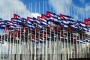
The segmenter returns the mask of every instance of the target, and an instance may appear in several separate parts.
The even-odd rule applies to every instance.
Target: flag
[[[77,22],[80,26],[85,27],[87,26],[84,24],[85,23],[77,20]]]
[[[59,15],[62,20],[74,20],[73,17],[61,14]]]
[[[14,23],[18,24],[22,24],[22,20],[17,18],[11,18],[11,22]]]
[[[77,22],[79,25],[79,27],[81,30],[88,31],[88,26],[87,26],[82,22],[77,20]]]
[[[33,18],[29,17],[27,17],[27,21],[28,20],[32,22],[33,20]]]
[[[78,25],[71,25],[72,30],[77,31],[79,29]]]
[[[41,14],[41,18],[46,19],[44,20],[48,20],[50,17],[43,14]]]
[[[47,20],[45,20],[45,19],[38,16],[37,19],[38,19],[40,23],[39,24],[44,26],[47,25]]]
[[[34,23],[40,24],[40,21],[34,17],[33,18]]]
[[[0,20],[0,24],[4,24],[4,20]]]
[[[62,23],[65,24],[69,25],[70,21],[68,20],[62,20]]]
[[[59,15],[57,15],[54,13],[47,11],[46,12],[46,16],[47,16],[51,17],[48,19],[50,19],[57,22],[59,21]]]
[[[14,14],[13,18],[20,18],[20,16],[16,14]]]
[[[57,18],[59,16],[57,14],[47,11],[46,12],[46,16],[53,17]]]
[[[84,19],[84,24],[87,24],[85,25],[90,26],[90,18],[88,19]]]

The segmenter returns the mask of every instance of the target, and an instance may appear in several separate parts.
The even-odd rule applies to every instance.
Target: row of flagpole
[[[51,28],[50,28],[50,40],[49,41],[50,41],[49,45],[50,44],[49,47],[50,47],[49,53],[50,52],[50,59],[52,59],[52,55],[53,53],[52,53],[52,49],[51,48],[52,48],[52,44],[51,44],[52,42],[51,42]],[[34,56],[34,59],[36,59],[36,54],[38,53],[36,51],[38,50],[36,48],[37,48],[36,43],[34,43],[34,49],[35,51],[34,51],[34,54],[35,56]],[[11,52],[8,53],[12,55],[12,47],[14,45],[14,40],[13,43],[12,43],[13,45],[9,44],[9,47],[11,47],[9,48]],[[56,49],[59,50],[60,50],[57,46],[54,45],[54,54],[56,53],[57,56],[57,53],[56,52],[58,52],[58,51],[56,51]],[[63,44],[65,45],[63,46],[65,49],[67,49],[67,51],[68,51],[68,47],[67,46],[69,45],[67,44],[67,46],[66,46],[66,43],[69,43],[67,42],[65,43],[65,39]],[[45,44],[43,43],[44,46],[43,47],[42,50],[48,49],[47,48],[44,49],[45,46]],[[56,40],[57,45],[58,44],[58,39],[57,38],[53,40]],[[38,31],[35,29],[35,39],[36,39],[36,32]],[[25,31],[24,31],[24,42],[25,42]],[[21,37],[21,28],[20,28],[20,37]],[[31,50],[32,50],[33,47],[32,46],[28,48],[31,48]],[[42,55],[44,55],[44,51],[42,51]],[[11,35],[9,36],[10,37],[10,42],[11,42]],[[23,50],[24,53],[24,55],[26,51],[24,51],[24,50],[27,50],[25,49]],[[18,51],[18,47],[16,47],[17,49],[16,49],[17,51],[16,52]],[[74,46],[74,41],[73,41],[73,45],[72,46]],[[21,44],[21,39],[19,40]],[[17,46],[18,46],[18,42],[17,42]],[[43,30],[43,33],[44,33],[44,30]],[[4,39],[5,39],[5,36],[4,36]],[[79,36],[79,39],[80,39],[80,36]],[[46,54],[46,57],[47,57],[47,54]],[[43,36],[43,38],[45,37]],[[3,39],[1,38],[1,40]],[[15,39],[13,38],[13,40]],[[23,46],[25,48],[24,45]],[[67,52],[65,54],[69,52]],[[16,54],[18,54],[17,52]],[[31,55],[32,56],[33,53]],[[76,56],[74,55],[74,57]],[[58,29],[57,32],[58,32]],[[68,31],[66,33],[69,34],[67,33]],[[54,34],[55,35],[55,33]],[[58,35],[58,34],[56,33]],[[63,34],[64,35],[64,33]],[[54,37],[55,38],[55,36]],[[54,42],[55,43],[55,41]],[[22,50],[22,48],[21,49]],[[57,48],[55,49],[55,48]],[[80,49],[81,50],[81,48]],[[56,57],[54,56],[54,57]],[[25,30],[25,29],[24,29]],[[40,30],[39,30],[40,31]],[[47,30],[46,30],[47,31]],[[60,31],[61,32],[61,31]],[[64,32],[64,31],[63,31]],[[28,33],[29,34],[29,33]],[[31,33],[32,34],[32,33]],[[61,34],[60,34],[61,35]],[[83,35],[83,34],[82,35]],[[1,37],[2,37],[2,36]],[[70,37],[71,37],[71,36]],[[74,38],[74,37],[73,38]],[[29,39],[28,40],[29,40]],[[43,39],[44,40],[44,39]],[[36,41],[36,40],[35,41]],[[47,40],[46,40],[47,41]],[[32,43],[32,42],[31,42]],[[24,44],[24,43],[23,43]],[[25,45],[26,46],[26,45]],[[32,48],[31,47],[32,47]],[[32,51],[31,51],[32,52]],[[47,51],[46,51],[47,52]],[[44,56],[43,56],[44,57]],[[65,56],[66,57],[66,56]],[[72,57],[72,56],[71,57]],[[12,59],[12,58],[11,59]]]

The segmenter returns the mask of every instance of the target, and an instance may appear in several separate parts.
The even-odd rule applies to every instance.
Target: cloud
[[[34,16],[34,14],[39,15],[38,13],[31,13],[26,7],[23,2],[20,1],[22,0],[0,0],[0,18],[6,19],[10,19],[13,15],[15,13],[16,13],[23,17],[32,16]]]
[[[63,14],[69,15],[73,17],[74,17],[75,20],[78,20],[83,21],[84,18],[88,18],[90,15],[90,6],[89,5],[84,3],[86,1],[82,0],[79,1],[85,5],[85,7],[79,7],[76,5],[74,5],[72,1],[74,0],[49,0],[50,5],[54,8],[56,13],[58,14],[62,13]]]
[[[59,13],[68,14],[70,12],[68,11],[72,2],[72,0],[49,0],[50,5],[52,5],[52,6],[55,10],[57,14]],[[67,8],[67,12],[66,10]]]

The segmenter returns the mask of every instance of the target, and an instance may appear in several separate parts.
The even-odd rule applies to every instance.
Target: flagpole
[[[31,41],[30,40],[31,44],[30,49],[31,51],[31,60],[33,59],[33,56],[32,56],[34,53],[32,49],[33,49],[33,45],[32,44],[33,44],[31,38],[32,40],[32,34],[33,36],[32,31],[31,29],[30,39]]]
[[[44,49],[45,47],[45,51],[43,52],[45,52],[44,56],[44,60],[47,60],[47,47],[46,43],[47,45],[47,40],[46,35],[44,41],[45,41],[44,45],[45,43]],[[46,1],[44,1],[45,7],[43,8],[47,9]],[[46,32],[47,28],[45,25],[46,28],[45,29],[45,33],[42,35],[45,36],[43,35],[47,33],[47,30]]]
[[[41,48],[40,43],[41,45],[40,40],[38,46],[39,44],[38,56],[39,59],[38,60],[41,58],[40,53],[41,55],[41,51],[40,51],[42,47]],[[39,14],[40,12],[40,0],[39,2]],[[39,38],[41,38],[40,35],[40,27],[39,30]]]
[[[28,56],[28,59],[30,60],[30,39],[29,41],[30,33],[29,34],[30,30],[27,26],[28,32],[28,36],[27,40],[28,50],[28,54],[27,52]],[[31,6],[29,2],[29,11]]]
[[[61,45],[62,43],[61,38],[62,37],[61,34],[62,30],[60,30],[60,43]],[[60,53],[61,58],[62,60],[62,50],[61,49]],[[62,44],[60,48],[63,49]],[[61,28],[61,27],[60,26],[60,28]]]
[[[68,39],[69,41],[68,36],[68,30],[67,32],[67,51],[68,49],[67,56],[68,54],[67,58],[68,57],[67,59],[69,60],[69,43]]]
[[[10,56],[11,58],[11,34],[10,36]],[[10,59],[10,60],[11,60],[12,59]]]
[[[5,31],[4,33],[2,43],[4,42],[5,44]],[[4,49],[3,51],[3,60],[4,58]],[[2,47],[2,49],[3,49],[3,48]]]
[[[71,53],[72,53],[72,46],[71,46],[71,34],[70,34],[70,31],[68,31],[69,32],[69,37],[68,38],[69,38],[69,44],[70,46],[69,45],[70,49],[69,50],[70,55],[69,58],[71,58]],[[70,38],[69,37],[70,37]]]
[[[32,41],[33,40],[29,41],[31,42],[31,47],[30,45],[31,53],[31,60],[33,60],[33,56],[34,52],[32,49],[34,48]],[[31,30],[31,36],[30,34],[31,37],[29,38],[32,38],[33,33],[32,35],[32,28]],[[31,4],[31,9],[30,9],[32,13],[32,2]]]
[[[23,30],[24,34],[24,46],[25,44],[24,49],[24,54],[25,56],[24,56],[26,60],[26,42],[25,36],[26,38],[25,32],[26,30],[24,26],[24,32]]]
[[[23,44],[21,44],[21,35],[22,35],[21,32],[21,26],[19,30],[20,32],[20,33],[18,37],[19,39],[19,42],[17,38],[17,42],[16,47],[17,45],[16,49],[17,47],[19,49],[18,50],[15,51],[17,51],[20,49],[18,47],[19,47],[19,45],[22,45],[23,48]],[[16,53],[18,57],[18,55],[20,54]],[[21,47],[21,52],[22,52],[22,48]],[[17,35],[18,35],[18,34],[17,33]],[[23,54],[24,53],[22,53],[22,54]],[[19,37],[20,37],[20,38],[19,38]]]
[[[40,56],[41,52],[42,51],[40,51],[42,47],[40,45],[41,44],[39,40],[39,48],[38,54],[38,58],[42,56]],[[39,38],[41,38],[40,35],[40,28],[39,31]]]
[[[53,60],[55,60],[55,29],[53,35],[54,33],[54,39],[53,44],[54,42],[53,47]]]
[[[46,59],[44,60],[48,60],[48,54],[47,49],[48,51],[47,47],[48,49],[48,43],[47,45],[48,42],[47,37],[48,33],[47,35],[47,28],[49,27],[46,27],[46,58],[45,56]]]
[[[28,56],[28,59],[30,60],[30,42],[29,37],[30,35],[29,31],[30,32],[28,27],[28,36],[27,40],[28,50],[28,54],[27,52]]]
[[[77,58],[79,58],[79,42],[78,44],[76,40],[77,46]],[[77,39],[78,38],[77,40],[79,40],[79,32],[78,35]]]
[[[78,56],[80,59],[80,41],[78,45],[79,45],[78,48],[79,46],[79,51]],[[79,42],[80,40],[80,33],[79,35]]]
[[[36,60],[36,25],[35,27],[35,39],[34,50],[34,60]],[[35,13],[36,11],[36,1],[35,3]]]
[[[1,41],[2,39],[2,34],[1,32],[0,39]],[[0,47],[3,47],[1,45],[3,44],[0,43]],[[1,56],[1,49],[0,51],[0,58]],[[0,30],[1,30],[1,29],[0,28]],[[0,59],[1,60],[1,57]]]
[[[14,36],[11,40],[11,60],[12,60],[12,47],[13,41],[12,43]]]
[[[76,40],[75,42],[76,46],[76,58],[78,58],[78,49],[77,38],[77,34],[76,37],[75,41]],[[76,34],[78,33],[76,32],[75,32]]]

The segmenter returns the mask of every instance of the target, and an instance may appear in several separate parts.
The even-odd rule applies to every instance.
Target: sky
[[[73,20],[78,20],[83,21],[84,18],[89,18],[90,14],[89,15],[90,9],[90,1],[88,0],[0,0],[0,18],[3,18],[5,20],[10,20],[11,16],[12,18],[14,13],[18,14],[23,17],[28,17],[26,16],[35,17],[40,16],[40,14],[45,14],[46,11],[55,12],[53,13],[59,14],[63,14],[71,16],[75,19]]]
[[[90,13],[90,1],[88,0],[0,0],[0,18],[3,18],[5,20],[10,20],[11,16],[12,18],[14,13],[18,14],[22,17],[28,17],[26,16],[35,17],[40,16],[40,14],[45,14],[46,11],[50,11],[56,13],[57,14],[61,14],[59,13],[71,16],[75,19],[73,20],[78,20],[83,21],[84,18],[89,18],[90,14],[89,11]]]

